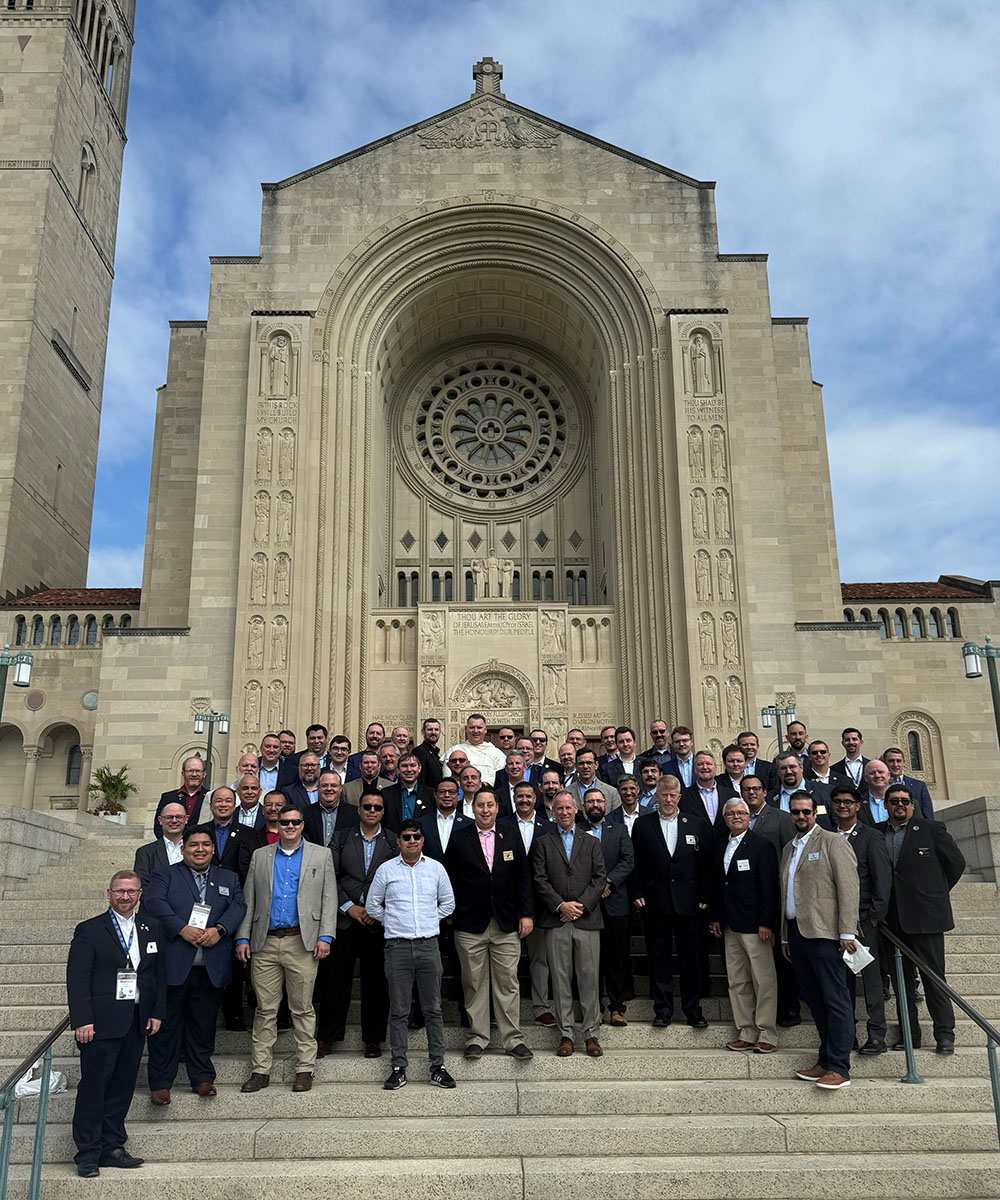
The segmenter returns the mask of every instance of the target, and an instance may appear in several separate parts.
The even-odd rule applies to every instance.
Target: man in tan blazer
[[[845,951],[854,952],[859,915],[859,883],[856,857],[844,837],[817,826],[816,798],[801,789],[789,796],[789,810],[797,836],[785,846],[781,857],[782,953],[792,962],[802,994],[811,1011],[821,1039],[816,1065],[796,1072],[797,1077],[828,1091],[850,1084],[850,1054],[855,1034],[854,1013],[841,955]]]
[[[337,929],[338,893],[330,850],[303,840],[303,814],[300,808],[286,803],[278,819],[279,842],[262,847],[253,853],[244,887],[246,914],[236,937],[236,953],[241,962],[251,961],[251,976],[258,1003],[253,1026],[251,1074],[242,1086],[242,1092],[254,1092],[268,1085],[277,1030],[277,1013],[284,988],[287,992],[297,1052],[296,1075],[292,1090],[300,1093],[311,1089],[316,1056],[315,1017],[312,996],[319,960],[328,956]]]
[[[360,802],[360,798],[364,791],[382,790],[391,786],[391,780],[381,775],[378,755],[372,751],[365,751],[361,753],[359,765],[361,776],[351,780],[344,785],[342,795],[343,800],[357,808]]]

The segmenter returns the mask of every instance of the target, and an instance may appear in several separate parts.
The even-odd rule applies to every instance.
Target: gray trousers
[[[389,938],[385,940],[384,962],[390,1000],[389,1029],[392,1068],[407,1068],[408,1023],[413,989],[415,983],[425,1023],[430,1064],[432,1068],[444,1065],[443,1022],[441,1008],[441,989],[442,967],[437,937],[415,939]]]
[[[575,922],[567,922],[546,930],[546,948],[552,984],[556,1025],[561,1036],[573,1040],[574,1022],[572,983],[576,977],[581,1013],[581,1027],[585,1039],[598,1037],[600,1017],[599,986],[600,931],[580,929]]]

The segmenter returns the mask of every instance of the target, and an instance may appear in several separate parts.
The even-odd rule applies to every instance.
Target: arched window
[[[431,602],[439,602],[441,599],[441,582],[439,572],[433,571],[431,577]]]
[[[397,604],[401,607],[405,607],[407,602],[407,584],[406,575],[400,571],[397,577]]]
[[[577,603],[584,606],[588,603],[587,590],[587,575],[585,571],[581,571],[578,576],[577,583]]]
[[[26,644],[27,638],[27,623],[23,614],[16,617],[15,626],[15,645],[20,646]]]
[[[512,579],[512,600],[517,603],[521,598],[520,575],[519,571],[514,571]]]
[[[444,580],[444,598],[445,602],[453,602],[453,573],[449,571],[445,573]]]
[[[551,571],[547,571],[544,578],[544,588],[545,600],[550,602],[554,600],[554,573]]]
[[[872,617],[871,610],[867,609],[862,609],[860,613],[860,620],[866,622],[872,622]]]
[[[572,572],[567,572],[565,584],[565,599],[567,604],[571,605],[575,604],[575,584],[574,577]]]
[[[101,626],[102,628],[102,632],[114,628],[114,619],[112,615],[106,614],[102,620]]]
[[[95,154],[92,146],[86,142],[82,145],[78,191],[77,204],[84,217],[89,219],[92,213],[97,171]]]
[[[923,758],[919,734],[915,731],[910,731],[907,735],[907,746],[910,762],[911,771],[919,772],[923,770]]]
[[[466,602],[472,602],[474,599],[474,582],[471,570],[465,573],[465,598]]]
[[[946,616],[946,626],[947,636],[955,638],[961,636],[958,614],[956,608],[948,608]]]
[[[80,782],[82,767],[82,756],[81,747],[77,744],[70,747],[67,755],[66,786],[78,786]]]
[[[885,639],[889,638],[890,634],[889,621],[888,612],[884,609],[878,610],[878,618],[880,625],[880,638]]]
[[[89,646],[97,643],[97,624],[96,619],[93,615],[86,617],[85,626],[85,644]]]
[[[910,622],[911,636],[918,639],[923,637],[922,614],[921,610],[915,608],[911,615]]]
[[[131,628],[132,622],[131,615],[125,614],[121,616],[119,623],[119,627],[123,629]]]
[[[72,615],[68,618],[67,627],[67,644],[73,646],[78,645],[80,632],[79,621],[77,615]]]
[[[542,593],[541,576],[540,572],[536,571],[532,573],[532,599],[535,601],[542,601]]]
[[[62,642],[62,623],[61,619],[58,615],[54,615],[50,621],[50,627],[49,644],[52,646],[59,646]]]
[[[411,577],[410,606],[416,606],[419,601],[419,577],[417,572],[412,572]]]
[[[43,620],[41,616],[36,615],[33,620],[32,633],[32,645],[36,646],[40,646],[44,644],[45,633]]]
[[[855,616],[853,610],[849,609],[843,609],[843,615],[845,622],[855,622]]]
[[[905,613],[901,609],[897,609],[894,614],[893,625],[894,637],[901,639],[906,637]]]
[[[936,608],[930,610],[927,618],[928,636],[934,639],[941,637],[941,623],[940,612]]]

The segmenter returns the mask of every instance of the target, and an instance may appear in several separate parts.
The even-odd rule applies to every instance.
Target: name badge
[[[116,976],[116,1000],[135,1000],[137,995],[137,975],[135,971],[127,970],[119,970]]]
[[[750,868],[749,860],[745,859],[737,860],[737,865],[738,871],[748,871]]]
[[[825,806],[821,804],[817,804],[816,811],[818,815],[825,815],[827,810]]]
[[[506,849],[503,853],[503,861],[513,861],[514,857],[514,852]]]
[[[218,891],[221,896],[230,896],[230,889],[226,886],[219,885]]]
[[[154,941],[149,941],[146,946],[145,954],[154,954],[158,952],[157,943]]]
[[[820,852],[813,852],[808,854],[807,860],[811,862],[814,861],[818,861],[820,858]]]
[[[211,912],[210,906],[202,903],[195,903],[192,908],[190,917],[188,922],[192,927],[203,930],[207,928]]]
[[[697,846],[697,836],[695,835],[687,834],[686,839],[686,845]]]

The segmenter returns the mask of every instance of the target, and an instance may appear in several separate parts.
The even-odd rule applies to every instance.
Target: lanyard
[[[129,935],[128,943],[125,942],[120,925],[113,911],[109,908],[115,930],[120,944],[126,956],[126,958],[131,964],[130,953],[131,946],[134,938],[135,928],[134,922]]]

